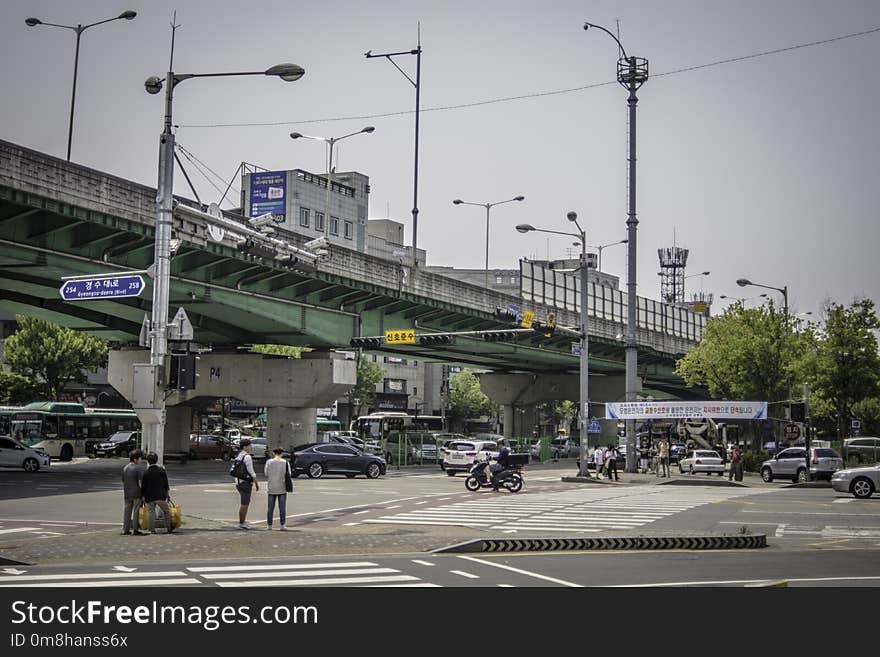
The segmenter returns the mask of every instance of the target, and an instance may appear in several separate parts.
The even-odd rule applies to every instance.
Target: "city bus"
[[[140,431],[140,423],[133,410],[87,408],[77,403],[45,401],[31,403],[19,408],[9,411],[10,435],[29,446],[42,449],[53,458],[68,461],[75,457],[87,455],[96,443],[104,441],[117,431]],[[0,426],[2,426],[4,412],[0,410]]]

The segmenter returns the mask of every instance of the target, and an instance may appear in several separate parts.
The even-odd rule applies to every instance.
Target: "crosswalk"
[[[439,506],[416,509],[376,518],[364,519],[365,523],[411,525],[436,525],[463,526],[509,532],[572,532],[585,533],[639,528],[666,517],[703,505],[763,493],[758,489],[662,486],[648,491],[611,491],[595,489],[563,492],[527,493],[516,496],[505,495],[475,494],[472,499]]]
[[[43,574],[27,574],[27,570],[10,569],[14,574],[0,574],[0,588],[81,587],[185,586],[250,587],[430,587],[438,586],[418,577],[371,561],[338,561],[313,563],[186,567],[174,570],[122,572],[113,570]]]

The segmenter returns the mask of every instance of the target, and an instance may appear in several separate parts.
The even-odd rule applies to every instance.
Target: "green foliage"
[[[577,404],[569,400],[556,400],[542,404],[542,409],[553,424],[558,428],[560,424],[567,428],[575,415],[577,410]]]
[[[869,435],[873,436],[880,435],[880,398],[872,397],[857,402],[853,404],[852,409],[853,417],[861,421],[861,433],[864,435]]]
[[[759,472],[761,464],[770,458],[768,453],[762,449],[757,451],[748,451],[743,453],[743,470],[750,472]]]
[[[384,373],[380,365],[361,355],[358,361],[357,368],[357,383],[348,393],[349,403],[355,404],[354,400],[358,400],[357,404],[359,408],[356,413],[360,414],[360,407],[372,405],[375,398],[376,389],[377,385],[383,381]]]
[[[835,422],[840,437],[848,426],[851,419],[857,415],[856,404],[862,404],[858,410],[876,419],[877,405],[866,401],[880,396],[880,358],[877,340],[872,331],[880,328],[873,301],[865,299],[855,301],[848,307],[831,302],[826,309],[826,319],[823,334],[817,338],[814,351],[805,360],[802,370],[805,378],[811,385],[811,414]]]
[[[44,389],[39,383],[20,375],[0,372],[0,403],[4,404],[15,405],[25,404],[47,396]]]
[[[494,410],[494,405],[482,391],[477,377],[471,371],[465,370],[450,376],[450,386],[451,390],[449,400],[450,414],[453,418],[462,419],[492,414]]]
[[[249,352],[275,356],[284,356],[293,359],[300,359],[302,353],[307,348],[285,345],[261,344],[250,345]]]
[[[62,388],[70,381],[86,382],[85,369],[94,370],[107,364],[108,346],[106,342],[89,334],[65,328],[37,318],[17,315],[18,330],[6,340],[3,356],[13,372],[29,379],[44,382],[46,396],[51,399],[57,399]]]
[[[677,363],[675,372],[683,377],[688,386],[705,386],[712,398],[774,401],[787,399],[789,387],[794,382],[797,363],[808,347],[808,342],[803,335],[791,330],[784,313],[778,312],[772,302],[759,308],[745,309],[741,303],[728,307],[722,315],[709,319],[700,344]]]

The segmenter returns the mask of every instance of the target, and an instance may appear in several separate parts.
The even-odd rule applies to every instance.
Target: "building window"
[[[344,239],[353,239],[353,223],[350,221],[344,221]]]
[[[310,223],[310,210],[307,208],[300,208],[300,217],[299,222],[301,227],[309,227]]]
[[[406,394],[406,380],[402,379],[384,379],[383,392],[386,393]]]
[[[339,235],[339,229],[338,225],[340,220],[336,217],[330,216],[329,233],[332,235]]]
[[[499,284],[503,284],[503,278],[499,276],[498,275],[495,279],[496,284],[501,285]]]
[[[417,386],[413,388],[413,392],[412,394],[417,396],[418,394]]]
[[[314,226],[317,231],[324,231],[324,214],[316,211],[314,214]]]
[[[513,276],[511,276],[510,279],[510,283],[511,285],[515,285],[517,282],[517,277]],[[317,222],[317,219],[316,220]]]

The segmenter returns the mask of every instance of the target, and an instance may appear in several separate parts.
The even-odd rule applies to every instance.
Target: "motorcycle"
[[[524,482],[518,467],[515,466],[510,468],[494,473],[497,485],[504,488],[513,493],[520,492]],[[493,482],[486,477],[485,471],[486,461],[477,461],[471,468],[465,482],[466,489],[472,492],[479,490],[480,488],[493,487]]]

